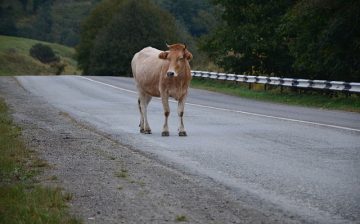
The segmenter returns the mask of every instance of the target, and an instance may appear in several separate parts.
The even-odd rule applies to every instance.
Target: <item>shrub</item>
[[[61,61],[57,61],[59,62],[50,63],[52,64],[50,65],[53,69],[54,67],[55,73],[55,75],[61,75],[61,73],[63,73],[67,64]]]
[[[34,45],[33,45],[30,50],[30,55],[34,58],[42,62],[43,63],[48,63],[57,62],[61,59],[60,58],[56,56],[52,49],[52,48],[47,45],[41,44],[42,43],[38,43]]]

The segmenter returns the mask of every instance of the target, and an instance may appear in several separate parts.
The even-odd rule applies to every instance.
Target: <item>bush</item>
[[[30,52],[31,57],[32,57],[42,62],[43,63],[49,63],[56,62],[60,61],[60,58],[56,56],[51,47],[48,46],[40,43],[37,43],[31,47]]]
[[[61,75],[61,73],[63,73],[67,64],[61,61],[57,61],[59,62],[50,63],[52,64],[50,65],[53,69],[54,67],[55,73],[55,75]]]

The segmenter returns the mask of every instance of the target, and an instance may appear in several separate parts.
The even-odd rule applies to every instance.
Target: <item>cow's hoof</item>
[[[179,136],[183,137],[186,136],[187,136],[187,135],[186,131],[180,131],[179,134]]]
[[[144,129],[140,129],[140,133],[144,133],[146,131]]]
[[[162,136],[169,136],[169,131],[163,131],[162,134]]]
[[[147,134],[152,134],[151,130],[144,130],[144,132],[142,133]]]

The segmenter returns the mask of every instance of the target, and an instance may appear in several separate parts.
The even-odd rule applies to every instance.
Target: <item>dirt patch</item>
[[[4,97],[12,112],[15,121],[22,129],[23,137],[28,147],[39,152],[42,158],[52,165],[40,178],[43,183],[61,187],[71,194],[72,201],[70,205],[72,212],[83,219],[85,223],[177,223],[181,222],[192,223],[276,223],[282,221],[273,215],[266,214],[253,208],[245,206],[224,187],[210,180],[204,181],[195,176],[187,174],[168,166],[124,145],[76,120],[46,103],[43,98],[32,95],[18,85],[15,78],[4,77],[0,78],[0,96]]]

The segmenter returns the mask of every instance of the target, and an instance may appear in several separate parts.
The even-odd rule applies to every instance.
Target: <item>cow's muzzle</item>
[[[170,77],[174,77],[175,73],[170,71],[168,73],[167,71],[167,76]]]

